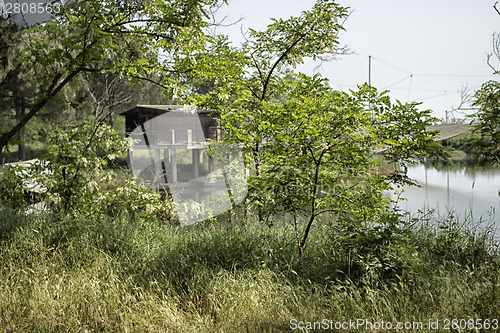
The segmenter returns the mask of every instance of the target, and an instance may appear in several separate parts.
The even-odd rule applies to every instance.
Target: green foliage
[[[395,222],[385,223],[373,226],[350,224],[340,224],[338,227],[336,243],[348,258],[341,269],[345,277],[357,284],[375,287],[379,287],[383,284],[388,284],[392,283],[396,286],[400,284],[402,280],[411,280],[419,269],[421,258],[417,245],[411,243],[411,233],[400,225],[399,217],[394,216]]]
[[[412,184],[411,180],[406,176],[406,169],[388,176],[377,173],[378,161],[373,155],[377,151],[383,152],[386,160],[403,164],[438,156],[447,157],[443,147],[432,139],[437,135],[424,129],[434,121],[429,110],[419,111],[416,104],[391,103],[385,92],[380,94],[373,88],[362,85],[357,92],[346,93],[333,91],[320,76],[290,75],[280,80],[280,92],[285,98],[261,102],[258,109],[247,110],[240,108],[224,112],[221,117],[226,130],[226,139],[245,144],[250,159],[248,165],[255,174],[249,179],[250,199],[265,216],[272,216],[277,213],[294,213],[299,219],[304,216],[306,225],[298,245],[302,253],[310,228],[316,217],[328,212],[357,221],[378,221],[387,208],[388,200],[383,193],[393,184]]]
[[[160,194],[137,184],[135,180],[118,181],[115,171],[112,163],[125,154],[130,143],[109,126],[102,123],[87,122],[80,126],[75,126],[53,137],[48,147],[49,151],[44,161],[39,163],[37,172],[32,175],[35,181],[42,185],[45,190],[41,195],[44,205],[53,211],[76,216],[96,216],[100,215],[117,216],[129,216],[133,220],[137,218],[156,219],[166,221],[174,221],[173,208],[171,201],[162,199]]]
[[[113,1],[79,0],[64,8],[56,18],[43,24],[24,31],[19,38],[19,51],[11,61],[13,65],[22,64],[23,68],[22,75],[26,75],[25,85],[39,88],[28,105],[26,114],[6,128],[2,128],[0,135],[0,152],[28,122],[46,106],[60,95],[62,91],[80,75],[86,72],[100,73],[104,72],[113,73],[122,78],[133,80],[163,81],[158,83],[168,89],[169,81],[168,76],[174,66],[172,60],[180,48],[190,43],[203,44],[203,28],[207,26],[207,9],[216,2],[202,0],[162,1]],[[2,85],[5,78],[18,76],[11,67],[17,66],[2,66],[1,71]]]
[[[500,83],[496,81],[488,81],[476,92],[475,96],[474,105],[480,108],[478,112],[471,116],[473,119],[472,123],[473,129],[473,133],[477,135],[473,137],[473,146],[479,153],[476,157],[477,161],[483,164],[488,163],[492,163],[496,164],[500,163]]]
[[[287,66],[295,67],[302,62],[304,58],[330,60],[343,51],[338,46],[338,33],[343,30],[342,21],[348,16],[348,9],[330,0],[318,0],[311,10],[303,11],[300,16],[287,19],[274,19],[264,32],[251,29],[249,39],[243,47],[249,58],[249,62],[254,66],[257,83],[262,85],[256,92],[262,99],[266,99],[267,86],[272,83],[272,78],[275,74],[274,70],[286,69]]]
[[[375,168],[369,153],[377,143],[370,134],[370,117],[348,94],[332,91],[319,76],[311,78],[304,75],[298,75],[295,80],[284,83],[284,94],[288,98],[282,102],[268,103],[260,115],[259,122],[262,126],[263,139],[258,156],[260,165],[259,175],[249,182],[254,190],[252,194],[263,210],[272,215],[278,212],[292,213],[300,215],[306,214],[306,228],[302,233],[302,239],[298,245],[302,252],[310,228],[315,218],[327,212],[332,212],[339,216],[349,215],[357,219],[372,219],[383,206],[382,193],[388,186],[374,177]],[[380,200],[370,200],[376,197]]]
[[[0,170],[0,204],[5,207],[8,207],[14,209],[20,209],[26,206],[26,200],[25,193],[27,192],[27,188],[24,183],[22,177],[17,174],[14,170]]]
[[[414,102],[408,103],[402,103],[399,101],[391,102],[388,91],[378,92],[375,88],[364,85],[359,88],[359,90],[353,93],[359,103],[364,105],[366,112],[371,113],[376,139],[380,145],[386,159],[392,162],[402,162],[417,161],[421,162],[426,159],[439,158],[447,158],[448,154],[439,142],[433,141],[439,132],[435,131],[429,131],[425,129],[438,119],[432,116],[432,110],[419,110],[418,107],[421,103]]]
[[[275,20],[263,31],[250,30],[249,37],[240,49],[232,47],[224,38],[209,39],[209,47],[192,60],[183,63],[190,69],[190,77],[198,78],[196,85],[211,83],[209,92],[184,87],[184,93],[189,101],[219,111],[224,132],[224,140],[241,146],[245,154],[247,168],[251,170],[249,181],[249,209],[257,209],[260,221],[278,214],[293,213],[295,222],[305,220],[305,227],[296,229],[299,250],[302,254],[311,227],[315,219],[326,212],[360,221],[377,221],[389,202],[383,195],[384,190],[390,189],[390,183],[402,184],[411,183],[406,174],[406,168],[388,178],[377,173],[376,151],[383,152],[387,160],[404,164],[435,156],[445,156],[442,146],[433,140],[436,134],[424,129],[434,121],[429,110],[419,112],[417,103],[404,104],[391,102],[386,92],[379,93],[373,88],[366,85],[349,94],[333,90],[318,74],[313,77],[291,71],[306,58],[318,59],[333,58],[344,51],[338,44],[338,33],[343,29],[341,24],[347,15],[347,10],[334,1],[317,1],[312,9],[285,20]]]
[[[472,155],[477,153],[475,148],[474,139],[478,136],[475,134],[473,134],[469,132],[454,137],[446,140],[444,144],[445,146],[453,148],[455,150],[462,151],[468,154]]]
[[[147,189],[145,186],[139,185],[135,179],[131,179],[119,184],[108,190],[100,191],[94,199],[98,204],[101,209],[111,216],[117,217],[122,215],[131,216],[132,220],[138,218],[152,220],[166,221],[173,224],[176,220],[173,204],[169,199],[165,199],[161,197],[160,193]]]
[[[65,218],[44,214],[26,216],[2,209],[0,213],[0,254],[2,261],[0,268],[0,331],[130,331],[235,332],[290,331],[290,319],[347,321],[351,318],[368,318],[372,321],[426,321],[430,318],[496,318],[500,310],[500,270],[498,253],[485,248],[480,235],[465,242],[466,230],[460,238],[450,235],[445,246],[441,241],[448,231],[431,229],[410,230],[405,234],[388,230],[360,230],[360,236],[324,224],[314,230],[307,251],[299,258],[292,244],[293,234],[290,225],[280,224],[270,228],[250,224],[235,228],[221,228],[216,224],[203,228],[192,226],[182,229],[148,220],[130,224],[128,218],[88,217]],[[468,253],[482,249],[489,253],[485,256],[473,256],[469,265],[459,265],[453,258],[456,248]],[[396,243],[401,251],[390,250],[390,242]],[[415,252],[420,260],[408,261]]]
[[[90,211],[95,204],[95,196],[104,188],[110,185],[113,179],[113,172],[107,169],[108,162],[115,160],[120,154],[125,153],[128,146],[127,141],[107,125],[97,123],[87,122],[82,125],[74,127],[65,132],[60,133],[50,141],[46,159],[48,172],[39,176],[47,189],[45,196],[48,204],[59,207],[64,211]]]
[[[347,16],[347,8],[342,7],[332,0],[319,0],[311,10],[303,11],[300,16],[290,18],[286,20],[275,20],[262,32],[250,30],[248,39],[240,48],[232,47],[225,37],[219,36],[212,38],[207,38],[207,44],[201,49],[186,48],[178,57],[184,61],[179,62],[178,72],[185,74],[183,83],[188,84],[195,79],[195,86],[205,84],[210,86],[210,91],[203,96],[197,96],[193,101],[200,105],[207,106],[215,110],[228,110],[237,106],[254,111],[259,109],[259,103],[280,94],[279,88],[279,81],[274,81],[281,76],[286,76],[290,68],[294,68],[306,58],[321,59],[332,58],[344,52],[338,45],[338,34],[343,28],[341,23]],[[183,90],[188,94],[193,91],[182,85],[179,90]]]
[[[490,264],[490,254],[495,253],[498,249],[500,244],[495,239],[495,234],[494,225],[486,228],[483,226],[479,230],[469,216],[464,220],[459,219],[455,212],[450,212],[445,217],[438,221],[422,223],[423,217],[420,221],[422,230],[421,234],[430,237],[423,243],[428,243],[430,255],[435,256],[435,260],[439,260],[445,265],[456,265],[473,269],[475,264],[479,261]]]
[[[393,185],[410,183],[404,170],[387,177],[378,173],[379,152],[392,162],[409,163],[429,157],[446,155],[425,129],[433,120],[429,111],[419,111],[417,103],[392,103],[386,93],[365,85],[349,93],[335,91],[318,75],[311,77],[290,71],[307,57],[321,60],[341,53],[337,35],[348,12],[333,1],[321,0],[310,10],[287,20],[276,20],[263,32],[251,30],[248,41],[240,49],[232,47],[226,38],[203,36],[204,1],[106,1],[80,0],[57,19],[24,35],[34,47],[25,60],[33,64],[40,84],[48,88],[40,108],[80,72],[97,70],[138,79],[173,71],[180,84],[169,87],[171,93],[221,113],[225,141],[239,145],[245,151],[246,165],[251,170],[249,208],[257,207],[260,216],[275,224],[273,229],[250,223],[226,229],[215,221],[209,225],[174,228],[163,220],[175,221],[171,202],[131,181],[118,184],[110,165],[128,146],[126,141],[100,119],[69,128],[52,139],[46,161],[34,176],[46,190],[43,198],[52,211],[29,215],[11,210],[0,210],[0,280],[0,330],[52,331],[69,330],[116,331],[289,331],[291,318],[328,318],[341,321],[351,318],[407,320],[434,318],[492,318],[500,309],[499,259],[482,236],[474,237],[447,220],[439,232],[406,228],[400,216],[389,213],[383,192]],[[24,190],[22,179],[6,173],[0,184],[0,199],[18,206]],[[276,215],[291,216],[292,225],[273,220]],[[172,51],[164,60],[158,57],[160,50]]]

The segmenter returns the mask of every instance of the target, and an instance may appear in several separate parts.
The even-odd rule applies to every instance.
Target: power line
[[[414,75],[422,76],[426,76],[445,77],[489,77],[496,76],[493,74],[482,74],[484,75],[478,74],[427,74],[420,73]]]
[[[396,85],[401,82],[408,79],[408,78],[412,78],[412,75],[410,75],[403,78],[404,79],[398,80],[398,81],[387,86],[382,89],[383,90],[385,90],[392,87],[392,86]]]
[[[363,61],[364,62],[368,57],[364,56],[366,57],[364,57],[352,62],[333,67],[332,70],[342,69],[343,68],[359,63]]]
[[[446,92],[443,94],[436,95],[420,98],[419,98],[414,99],[418,101],[422,100],[435,98],[440,97],[447,96],[449,94],[456,94],[461,92],[458,89],[457,91],[450,93]]]
[[[394,68],[407,73],[410,74],[411,74],[411,72],[394,65],[387,62],[378,58],[373,57],[374,59],[387,65]]]
[[[452,74],[432,73],[418,73],[413,75],[424,76],[428,76],[447,77],[492,77],[496,75],[494,74]],[[370,56],[374,59],[386,65],[394,68],[400,71],[407,72],[405,73],[412,74],[411,72],[407,70],[392,64],[388,62],[377,57]]]
[[[397,59],[391,58],[393,59],[389,59],[385,58],[388,59],[385,61],[392,61],[403,62],[411,64],[425,64],[443,66],[467,67],[469,67],[483,68],[485,64],[480,65],[476,64],[465,64],[451,63],[447,62],[445,63],[441,63],[429,61],[417,61],[413,60],[409,61],[404,59]]]

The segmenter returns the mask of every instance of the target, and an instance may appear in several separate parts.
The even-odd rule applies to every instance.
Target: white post
[[[163,171],[165,174],[165,178],[164,176],[165,183],[167,183],[169,179],[168,177],[170,173],[169,167],[170,159],[170,148],[169,150],[168,148],[163,150],[163,159],[164,157],[163,164]]]
[[[192,131],[191,129],[187,129],[187,143],[188,145],[192,145],[193,141],[192,140]]]
[[[177,182],[177,171],[176,154],[176,150],[172,149],[170,151],[171,164],[172,172],[172,182]]]
[[[160,150],[158,149],[154,149],[154,170],[155,168],[154,177],[154,182],[155,184],[159,184],[162,182],[160,181],[163,176],[163,169],[161,165],[161,161]]]
[[[199,160],[200,156],[199,152],[201,152],[197,149],[193,149],[192,152],[192,156],[194,172],[194,178],[198,178],[199,176]]]
[[[170,150],[170,148],[169,150],[168,148],[163,150],[164,162],[166,168],[169,162],[170,152],[169,154]]]
[[[132,149],[128,149],[128,158],[131,170],[134,170],[133,157],[133,151]]]

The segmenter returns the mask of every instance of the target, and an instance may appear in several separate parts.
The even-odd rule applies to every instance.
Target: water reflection
[[[408,175],[419,183],[422,187],[404,187],[400,197],[409,199],[398,203],[399,207],[414,214],[421,210],[435,209],[436,215],[443,216],[449,211],[454,211],[462,220],[469,216],[475,221],[482,220],[484,225],[495,224],[496,234],[500,236],[500,167],[480,167],[471,165],[466,162],[453,165],[440,165],[436,166],[416,165],[409,168]],[[393,194],[393,198],[397,198],[397,194]]]

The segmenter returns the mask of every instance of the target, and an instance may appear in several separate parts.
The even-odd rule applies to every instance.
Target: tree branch
[[[266,91],[272,75],[275,69],[276,69],[280,62],[284,60],[288,54],[299,42],[305,38],[309,32],[310,31],[307,31],[298,38],[287,48],[273,65],[268,73],[268,74],[264,83],[263,88],[261,99],[261,100],[265,100]]]
[[[496,7],[498,3],[498,0],[493,6],[493,7],[498,14],[500,15],[500,10]]]
[[[315,174],[313,182],[313,189],[311,207],[311,215],[309,219],[308,223],[305,229],[303,237],[299,247],[299,254],[302,255],[303,253],[305,244],[308,237],[309,232],[313,222],[317,215],[316,214],[316,209],[315,204],[317,192],[319,174],[319,170],[321,163],[321,155],[318,160],[318,161],[315,166]]]
[[[80,67],[69,74],[63,81],[58,84],[59,79],[62,77],[62,73],[55,76],[45,95],[32,107],[29,113],[25,115],[21,121],[13,128],[8,132],[0,136],[0,154],[3,150],[3,149],[12,138],[27,124],[29,120],[49,102],[59,91],[79,73],[81,72]]]
[[[164,85],[159,82],[156,81],[148,78],[137,75],[130,75],[130,77],[141,80],[149,82],[154,84],[164,89],[169,89],[170,87]]]

